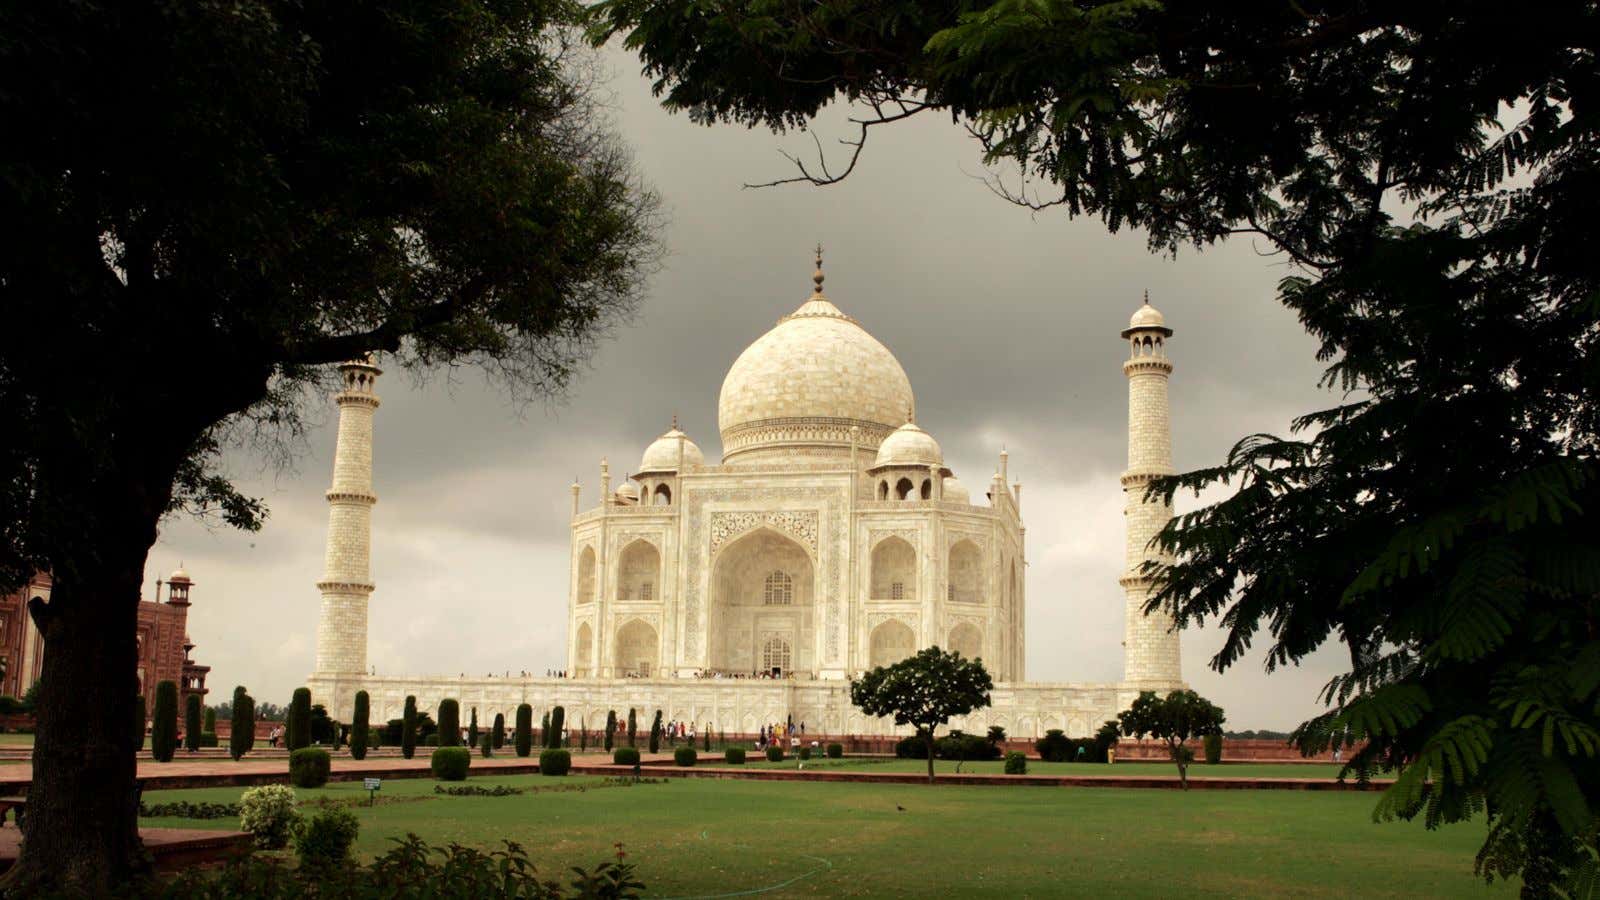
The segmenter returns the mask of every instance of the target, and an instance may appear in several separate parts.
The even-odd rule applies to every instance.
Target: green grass
[[[1189,767],[1189,778],[1334,778],[1342,766],[1335,764],[1294,763],[1284,764],[1262,763],[1241,763],[1216,765],[1194,764]],[[1177,769],[1171,762],[1120,762],[1113,765],[1084,763],[1045,763],[1031,757],[1028,761],[1028,774],[1039,775],[1161,776],[1177,777]],[[857,758],[825,759],[819,754],[804,763],[804,770],[926,773],[926,760]],[[793,754],[780,763],[769,762],[763,755],[752,752],[747,755],[746,768],[796,769],[800,762]],[[963,773],[1003,774],[1003,760],[965,762],[961,767]],[[957,763],[951,761],[935,760],[935,774],[956,773]],[[702,753],[701,765],[725,765],[721,757],[709,759]]]
[[[13,747],[31,747],[34,743],[34,735],[30,734],[10,733],[0,733],[0,746]]]
[[[1484,885],[1471,875],[1472,857],[1482,838],[1482,825],[1459,825],[1429,833],[1418,824],[1372,824],[1373,794],[1287,791],[1193,791],[849,784],[690,779],[625,787],[602,786],[602,778],[474,777],[468,784],[583,785],[586,791],[485,798],[433,797],[431,779],[386,780],[380,797],[425,799],[354,810],[363,825],[356,851],[366,856],[384,851],[392,839],[412,830],[436,845],[454,841],[488,848],[507,838],[523,843],[543,872],[558,873],[570,865],[592,866],[622,841],[650,896],[728,895],[796,881],[762,896],[1083,896],[1508,897],[1515,887]],[[146,801],[237,800],[242,788],[147,792]],[[359,781],[299,793],[304,797],[365,797]],[[148,820],[147,825],[233,828],[235,821]]]

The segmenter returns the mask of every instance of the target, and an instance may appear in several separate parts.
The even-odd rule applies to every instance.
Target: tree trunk
[[[153,515],[145,535],[124,532],[112,546],[101,546],[99,564],[94,570],[57,575],[50,602],[31,604],[44,644],[31,788],[22,827],[24,841],[18,862],[0,883],[0,889],[15,896],[56,891],[101,897],[148,876],[151,861],[137,833],[136,762],[142,739],[136,745],[128,714],[138,694],[136,634],[139,591],[145,557],[156,532]]]
[[[925,742],[927,750],[928,778],[930,784],[935,783],[935,769],[934,765],[935,749],[935,744],[931,727],[925,731]]]

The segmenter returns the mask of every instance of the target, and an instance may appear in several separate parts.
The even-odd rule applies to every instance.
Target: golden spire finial
[[[814,293],[818,295],[822,294],[822,287],[824,279],[824,274],[822,268],[822,246],[819,241],[815,249],[815,269],[813,274],[814,288]]]
[[[915,424],[914,410],[914,406],[908,403],[906,414],[908,424]]]
[[[672,416],[671,425],[672,430],[678,430],[678,415],[675,411]]]
[[[1149,305],[1148,288],[1145,288],[1143,292],[1143,305]]]

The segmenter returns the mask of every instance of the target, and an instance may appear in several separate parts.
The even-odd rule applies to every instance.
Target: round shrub
[[[485,733],[480,737],[479,746],[481,756],[485,758],[491,758],[493,754],[493,739],[492,735]]]
[[[839,743],[829,743],[826,747],[826,756],[830,759],[840,759],[843,755],[843,746]]]
[[[291,752],[289,759],[290,781],[295,787],[310,788],[321,788],[327,783],[331,766],[331,755],[324,749],[312,747],[304,747]]]
[[[546,749],[540,752],[539,763],[539,771],[541,775],[554,776],[564,776],[569,773],[571,766],[571,757],[570,752],[564,749]]]
[[[1207,734],[1202,738],[1205,763],[1212,765],[1219,764],[1222,758],[1223,744],[1222,734]]]
[[[746,760],[746,752],[744,748],[738,747],[730,747],[725,749],[724,755],[726,763],[733,764],[744,764]]]
[[[681,767],[691,767],[696,764],[698,755],[696,749],[692,746],[682,746],[675,749],[674,754],[674,759],[676,764]]]
[[[466,779],[471,760],[471,751],[464,747],[440,747],[431,754],[430,765],[433,776],[439,781],[461,781]]]
[[[350,849],[359,832],[359,821],[349,809],[332,806],[319,812],[296,829],[295,843],[301,869],[313,872],[330,874],[349,861]]]
[[[812,756],[812,749],[808,746],[801,746],[798,751],[798,758],[802,761],[810,760]]]
[[[613,752],[613,763],[616,765],[625,765],[630,766],[639,764],[641,758],[638,749],[631,747],[618,747]]]
[[[1065,762],[1071,760],[1071,753],[1074,748],[1071,740],[1067,738],[1061,729],[1049,729],[1045,736],[1035,741],[1035,748],[1041,760],[1049,762]]]
[[[440,736],[436,733],[428,735],[423,739],[423,746],[436,747],[440,746]]]
[[[784,749],[776,745],[771,745],[766,750],[766,756],[769,761],[774,762],[781,762],[784,758]]]
[[[296,798],[293,790],[286,785],[268,785],[246,790],[240,800],[240,829],[251,834],[256,847],[262,849],[280,849],[287,846],[292,830],[299,817],[295,807]]]
[[[1012,775],[1017,775],[1026,774],[1027,768],[1027,762],[1025,754],[1019,751],[1013,751],[1006,754],[1005,758],[1004,769],[1005,774]]]

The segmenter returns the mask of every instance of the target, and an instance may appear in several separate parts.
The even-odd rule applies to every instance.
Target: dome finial
[[[906,414],[906,420],[908,424],[915,424],[914,406],[908,404]]]
[[[813,274],[814,288],[814,293],[818,295],[822,294],[822,287],[824,279],[822,254],[823,250],[820,241],[815,248],[815,269]]]
[[[678,430],[678,415],[675,411],[672,416],[671,425],[672,430]]]
[[[1143,305],[1148,306],[1149,304],[1148,288],[1145,288],[1143,292]]]

